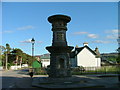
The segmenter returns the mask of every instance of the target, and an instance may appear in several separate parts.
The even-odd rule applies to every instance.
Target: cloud
[[[31,43],[31,39],[26,39],[28,40],[20,41],[20,43]],[[35,41],[35,43],[44,43],[41,41]]]
[[[72,34],[77,35],[86,35],[90,38],[97,38],[99,36],[96,34],[90,34],[87,32],[81,31],[83,32],[75,32]]]
[[[111,33],[118,33],[118,30],[116,29],[111,31],[113,32]]]
[[[118,33],[118,29],[115,29],[111,30],[106,30],[105,33],[114,34]]]
[[[118,37],[118,35],[107,35],[106,38],[109,39],[117,39]]]
[[[117,39],[118,37],[118,31],[119,33],[118,29],[115,29],[111,30],[107,30],[104,32],[110,35],[106,35],[106,38],[109,39]]]
[[[19,42],[21,43],[31,43],[31,39],[27,39],[29,40],[21,41]]]
[[[7,30],[3,31],[3,33],[12,33],[14,32],[10,30]]]
[[[94,41],[89,42],[92,43],[99,43],[103,44],[114,43],[111,41],[106,41],[100,40],[96,40]]]
[[[118,41],[116,42],[120,43],[120,38],[116,40]]]
[[[72,34],[77,35],[87,34],[89,32],[75,32]]]
[[[37,43],[44,43],[41,41],[37,41]]]
[[[17,30],[25,30],[34,29],[35,27],[31,25],[26,26],[17,28]]]
[[[97,38],[99,36],[95,34],[88,34],[87,36],[90,38]]]

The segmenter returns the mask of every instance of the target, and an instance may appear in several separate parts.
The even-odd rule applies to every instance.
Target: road
[[[26,74],[28,74],[28,70],[13,70],[15,71],[11,70],[9,71],[2,71],[4,72],[0,71],[1,74],[2,72],[2,75],[0,75],[0,82],[2,78],[2,88],[4,88],[8,90],[11,88],[31,88],[37,90],[35,89],[43,90],[47,90],[45,89],[40,88],[32,87],[32,82],[33,78],[30,78],[30,76]],[[105,83],[104,85],[108,88],[114,87],[118,87],[118,89],[120,89],[118,85],[114,83],[118,83],[118,78],[116,77],[102,77],[104,78],[99,78],[99,83],[101,80],[102,84]],[[41,75],[34,75],[34,77],[44,77]],[[89,76],[90,79],[95,79],[95,75],[93,78],[93,76],[91,77]],[[113,85],[110,84],[113,83]]]
[[[10,70],[8,71],[0,71],[2,73],[2,77],[1,75],[0,79],[2,79],[2,88],[32,88],[31,84],[32,82],[32,77],[31,79],[29,75],[27,75],[28,71],[26,70]]]

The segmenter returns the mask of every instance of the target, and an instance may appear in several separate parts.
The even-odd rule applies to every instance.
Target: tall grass
[[[81,67],[76,68],[72,68],[71,73],[72,71],[72,75],[80,75],[93,74],[116,74],[120,73],[120,67],[118,66],[104,66],[100,67],[84,67],[85,70],[83,70],[83,66],[81,70]],[[47,75],[47,69],[45,68],[37,68],[35,69],[34,70],[34,74],[39,75]]]
[[[120,73],[120,68],[117,66],[103,66],[98,68],[96,67],[93,68],[89,67],[85,68],[85,71],[80,71],[72,70],[72,74],[74,75],[78,75],[89,74],[116,74]]]

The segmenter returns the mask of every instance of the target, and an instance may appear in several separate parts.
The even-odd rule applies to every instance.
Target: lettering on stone
[[[64,40],[64,34],[62,32],[58,32],[57,35],[57,40]]]

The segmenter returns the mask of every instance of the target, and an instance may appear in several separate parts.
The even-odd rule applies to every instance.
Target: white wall
[[[0,70],[3,70],[3,66],[0,66]]]
[[[22,67],[18,65],[19,66],[11,66],[10,69],[12,70],[16,70]]]
[[[100,67],[101,65],[101,58],[96,58],[97,63],[96,61],[97,65],[95,66]]]
[[[48,67],[46,66],[50,65],[50,59],[41,59],[42,67]]]
[[[22,64],[22,67],[28,67],[28,64]]]
[[[11,70],[15,70],[19,69],[23,67],[28,67],[28,64],[22,64],[22,66],[19,65],[15,66],[11,66],[10,68]]]
[[[98,57],[98,61],[96,57],[95,59],[95,55],[90,52],[87,48],[84,48],[77,56],[77,66],[90,67],[97,67],[97,65],[100,66],[100,59]]]

